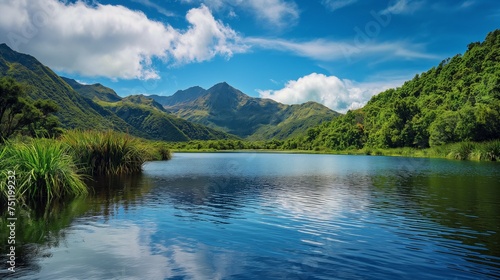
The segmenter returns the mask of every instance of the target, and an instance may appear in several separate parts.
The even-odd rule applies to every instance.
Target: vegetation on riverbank
[[[82,131],[75,130],[66,132],[58,139],[43,139],[21,138],[12,139],[0,148],[0,167],[3,177],[7,179],[8,171],[14,171],[16,175],[16,199],[27,200],[50,199],[72,196],[85,195],[88,191],[83,179],[92,175],[113,175],[137,173],[141,171],[142,165],[145,161],[158,160],[166,160],[171,158],[171,153],[165,143],[149,141],[133,137],[127,134],[111,131]],[[6,201],[9,194],[8,180],[0,180],[0,196]]]
[[[442,158],[462,160],[489,161],[500,161],[500,140],[496,140],[485,142],[464,142],[448,144],[424,149],[411,147],[391,148],[372,148],[366,147],[359,149],[354,148],[341,150],[335,150],[327,148],[315,148],[310,150],[293,148],[289,146],[289,142],[276,140],[255,142],[245,141],[223,140],[215,141],[195,141],[175,143],[169,143],[169,148],[177,152],[207,152],[230,151],[243,151],[247,150],[277,152],[302,153],[331,154],[366,155],[400,156],[415,157]]]

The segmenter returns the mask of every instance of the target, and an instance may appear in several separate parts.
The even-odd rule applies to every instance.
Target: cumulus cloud
[[[175,32],[176,34],[171,53],[178,63],[199,62],[211,59],[216,55],[222,55],[228,57],[232,56],[234,51],[241,52],[245,51],[246,47],[238,42],[239,38],[234,30],[220,22],[215,20],[210,11],[205,5],[198,9],[191,9],[188,13],[186,17],[191,26],[186,32],[182,33]]]
[[[135,78],[144,79],[159,78],[157,71],[152,66],[152,60],[156,58],[176,64],[206,61],[217,55],[229,57],[235,52],[243,51],[246,47],[238,45],[236,32],[229,27],[214,19],[209,9],[204,5],[190,10],[186,16],[189,26],[186,30],[178,30],[168,25],[148,19],[144,13],[118,5],[101,5],[89,6],[82,2],[71,3],[67,4],[56,0],[1,0],[0,7],[2,14],[0,21],[0,42],[5,42],[16,50],[32,54],[44,63],[57,70],[89,76],[130,79]]]
[[[335,76],[327,76],[323,74],[313,73],[295,80],[288,81],[283,89],[277,90],[259,90],[260,97],[265,98],[269,98],[285,104],[300,104],[310,101],[314,101],[322,104],[337,112],[345,113],[349,110],[356,109],[364,106],[369,99],[376,94],[393,87],[400,85],[401,81],[370,83],[357,83],[353,81],[344,79],[342,80]]]
[[[339,9],[352,4],[356,3],[359,0],[322,0],[321,3],[327,8],[332,11]]]

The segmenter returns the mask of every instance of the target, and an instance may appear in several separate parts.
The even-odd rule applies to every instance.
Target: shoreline
[[[466,145],[472,144],[467,142],[461,142],[438,147],[422,149],[410,148],[391,148],[387,149],[371,148],[365,148],[357,150],[332,151],[326,150],[317,151],[311,150],[292,150],[270,149],[226,149],[222,150],[212,149],[177,149],[169,148],[174,153],[256,153],[287,154],[314,154],[337,155],[354,155],[377,156],[402,157],[415,158],[430,158],[463,161],[488,162],[500,162],[495,154],[489,158],[485,158],[478,150],[470,150],[465,154],[455,150],[455,146]],[[471,143],[479,146],[484,143]]]

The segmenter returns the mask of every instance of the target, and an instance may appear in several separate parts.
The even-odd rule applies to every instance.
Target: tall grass
[[[66,143],[71,147],[73,155],[79,166],[85,168],[86,173],[94,175],[128,174],[133,173],[139,173],[142,169],[142,164],[149,159],[150,153],[141,144],[140,140],[129,135],[113,131],[107,131],[103,132],[95,131],[83,131],[75,130],[66,132],[62,138],[62,142]]]
[[[165,143],[142,140],[123,133],[111,131],[102,132],[96,131],[81,131],[75,130],[66,132],[60,140],[50,139],[17,139],[7,142],[5,146],[0,146],[0,170],[2,178],[0,180],[0,198],[6,199],[8,195],[8,185],[6,180],[9,170],[15,171],[17,181],[16,192],[17,198],[26,199],[30,201],[42,199],[49,201],[53,198],[58,198],[88,193],[87,186],[82,180],[89,175],[113,175],[139,173],[142,169],[142,164],[148,160],[166,160],[171,158],[171,154]]]
[[[67,145],[56,140],[44,139],[33,139],[25,143],[8,143],[2,152],[2,172],[6,173],[8,169],[16,172],[16,195],[19,197],[25,197],[31,199],[45,199],[50,200],[54,198],[87,194],[87,188],[83,181],[78,168],[74,163]],[[0,186],[2,194],[6,197],[7,191],[7,185],[3,178]]]
[[[474,143],[470,142],[460,142],[462,143],[458,143],[451,146],[451,151],[448,155],[448,158],[449,157],[460,160],[475,159],[475,156],[476,146]]]
[[[500,140],[496,140],[494,141],[488,142],[483,145],[481,149],[481,151],[480,160],[495,161],[500,161]]]

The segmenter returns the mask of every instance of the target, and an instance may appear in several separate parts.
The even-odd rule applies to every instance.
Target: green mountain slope
[[[98,101],[99,105],[110,110],[126,122],[136,129],[147,134],[149,138],[160,140],[169,141],[209,140],[224,139],[235,139],[236,137],[223,132],[208,128],[202,125],[192,123],[169,114],[161,105],[152,99],[141,95],[129,96],[117,102]]]
[[[194,100],[200,97],[206,93],[206,92],[207,91],[200,87],[196,86],[192,87],[185,90],[180,90],[175,93],[171,96],[165,96],[151,95],[149,96],[159,103],[164,106],[171,106],[182,103],[186,103]]]
[[[331,120],[339,114],[318,103],[311,102],[299,105],[285,105],[269,99],[254,98],[247,95],[225,83],[220,83],[205,91],[198,87],[176,92],[172,97],[165,97],[151,96],[165,107],[169,111],[184,119],[222,130],[235,135],[253,140],[259,140],[275,138],[282,139],[304,133],[307,129],[324,121]]]
[[[57,115],[65,128],[94,129],[111,129],[126,132],[136,136],[158,140],[179,141],[217,139],[235,138],[234,136],[183,120],[171,115],[159,104],[150,98],[142,96],[130,96],[122,99],[111,89],[99,84],[89,85],[83,85],[74,80],[67,78],[61,78],[50,69],[31,56],[15,52],[5,44],[0,44],[0,76],[11,76],[25,87],[31,99],[49,99],[55,101],[59,107]]]
[[[405,83],[402,87],[385,91],[373,97],[365,107],[348,113],[344,116],[310,130],[303,137],[292,140],[304,147],[312,147],[338,149],[369,147],[426,147],[462,141],[484,141],[500,138],[500,29],[489,33],[484,42],[470,43],[465,53],[443,61],[437,66]]]
[[[35,100],[40,99],[50,99],[56,102],[59,107],[59,111],[57,115],[65,128],[98,129],[113,129],[121,131],[129,131],[137,135],[141,134],[111,112],[99,106],[90,100],[83,97],[72,89],[68,84],[50,69],[42,64],[32,56],[16,52],[11,49],[5,44],[0,44],[0,76],[9,76],[24,85],[29,97]]]
[[[121,100],[121,97],[117,95],[117,93],[113,90],[98,83],[91,85],[87,85],[81,84],[74,80],[66,77],[61,77],[63,80],[82,96],[89,99],[94,100],[96,99],[111,102],[115,102]]]

